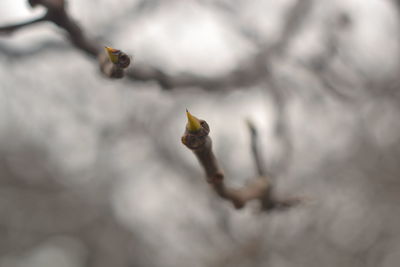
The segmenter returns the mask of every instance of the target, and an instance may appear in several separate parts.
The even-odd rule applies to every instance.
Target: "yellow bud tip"
[[[121,50],[116,49],[106,46],[105,45],[105,49],[108,55],[110,60],[111,60],[111,62],[115,64],[118,63],[118,58],[120,51]]]
[[[186,108],[186,113],[188,120],[188,122],[186,126],[189,132],[195,132],[201,129],[201,125],[199,120],[197,118],[190,114],[190,113]]]

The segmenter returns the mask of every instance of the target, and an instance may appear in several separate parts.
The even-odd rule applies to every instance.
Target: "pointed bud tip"
[[[118,53],[121,52],[117,49],[111,47],[105,46],[105,49],[108,55],[108,56],[112,63],[117,64],[118,62],[118,57],[119,59]]]
[[[114,52],[119,51],[116,49],[108,46],[104,46],[104,47],[106,50],[106,51],[111,53]]]
[[[195,132],[201,129],[201,125],[199,120],[195,117],[186,109],[186,113],[188,120],[188,122],[186,126],[189,131],[194,132]]]

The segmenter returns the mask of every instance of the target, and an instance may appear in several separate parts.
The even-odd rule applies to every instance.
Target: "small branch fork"
[[[222,198],[232,203],[236,209],[240,209],[244,207],[246,203],[252,200],[256,200],[260,201],[262,211],[283,210],[301,203],[301,198],[293,198],[280,200],[274,197],[273,192],[273,187],[271,183],[271,179],[267,176],[264,168],[262,165],[260,154],[258,148],[257,132],[254,126],[250,123],[248,123],[251,136],[252,155],[257,167],[258,177],[250,182],[242,188],[238,189],[227,187],[224,180],[224,174],[212,150],[212,141],[209,135],[210,129],[206,121],[198,119],[187,112],[189,122],[182,137],[182,143],[194,153],[203,168],[205,172],[207,181],[216,193]],[[193,121],[198,121],[199,127],[193,127]]]

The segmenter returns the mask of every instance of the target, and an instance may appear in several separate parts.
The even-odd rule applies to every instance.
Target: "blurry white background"
[[[211,90],[194,86],[163,91],[156,81],[109,80],[99,73],[96,62],[70,45],[63,31],[50,23],[37,24],[0,38],[0,267],[161,266],[296,266],[372,266],[395,267],[400,260],[400,187],[398,159],[400,155],[399,64],[399,8],[394,1],[330,0],[201,1],[113,0],[91,1],[69,0],[68,9],[89,36],[133,55],[134,63],[158,67],[167,74],[192,73],[208,78],[222,78],[239,67],[254,69],[256,79],[251,84]],[[287,211],[268,214],[259,213],[253,204],[239,211],[213,194],[204,180],[202,170],[192,154],[179,142],[185,126],[185,108],[209,123],[216,154],[226,174],[228,185],[239,187],[257,174],[250,154],[249,137],[244,121],[247,117],[255,122],[259,131],[266,165],[275,175],[277,195],[302,195],[311,200],[307,204]],[[1,0],[0,5],[0,25],[12,24],[36,17],[45,12],[42,8],[31,9],[25,0]],[[255,58],[267,67],[268,71],[245,65]]]

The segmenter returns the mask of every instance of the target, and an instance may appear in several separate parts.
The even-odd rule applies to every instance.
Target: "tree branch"
[[[175,88],[195,87],[199,87],[205,90],[230,90],[233,88],[243,87],[257,83],[262,79],[262,76],[257,68],[257,65],[253,64],[238,64],[240,67],[233,71],[225,75],[214,77],[206,77],[199,75],[188,73],[182,73],[175,75],[170,75],[158,68],[150,66],[136,64],[126,72],[127,79],[128,78],[135,81],[139,80],[142,81],[148,81],[153,80],[157,81],[162,88],[168,90]]]
[[[36,4],[42,5],[47,8],[47,15],[48,21],[50,21],[66,31],[68,34],[71,42],[74,46],[90,55],[90,56],[97,57],[101,50],[101,46],[92,40],[89,39],[79,25],[71,18],[66,9],[65,1],[58,1],[58,5],[52,5],[48,4],[46,0],[38,0]]]
[[[218,196],[231,202],[235,208],[240,209],[244,207],[246,203],[252,200],[259,200],[264,211],[268,211],[285,208],[288,208],[299,203],[299,199],[278,200],[273,197],[270,179],[263,175],[255,179],[242,188],[238,189],[230,188],[225,185],[224,174],[212,150],[212,141],[209,135],[210,129],[206,121],[198,119],[187,112],[189,121],[185,129],[184,135],[182,137],[182,143],[191,150],[195,155],[203,168],[205,172],[207,181],[211,186]],[[257,149],[253,149],[253,155],[257,164],[261,166],[260,155]],[[252,144],[257,143],[257,134],[252,134]],[[194,128],[191,120],[198,120],[199,126]],[[259,174],[264,172],[262,168],[258,168]]]
[[[257,171],[258,176],[265,176],[267,175],[265,166],[264,165],[262,156],[258,148],[259,144],[258,139],[258,134],[257,130],[254,125],[250,120],[247,120],[247,125],[250,133],[251,141],[250,143],[253,159],[255,163]]]
[[[147,65],[136,66],[128,70],[124,73],[110,71],[110,66],[103,66],[104,60],[104,54],[102,50],[103,45],[98,44],[95,40],[89,39],[81,27],[69,14],[67,10],[65,1],[61,0],[28,0],[32,7],[40,5],[47,9],[47,13],[42,17],[35,20],[17,24],[0,27],[0,33],[10,33],[41,21],[46,21],[51,22],[66,31],[72,44],[77,48],[93,58],[98,58],[100,63],[100,68],[108,77],[115,78],[119,78],[124,75],[134,81],[145,81],[156,80],[163,89],[168,89],[194,86],[210,90],[242,86],[253,84],[260,79],[261,75],[255,75],[257,69],[241,67],[230,73],[221,77],[210,78],[192,74],[183,73],[176,75],[171,75],[164,72],[160,69]]]
[[[45,15],[43,16],[29,20],[25,22],[21,22],[21,23],[7,25],[0,27],[0,35],[7,35],[11,34],[16,31],[20,29],[31,25],[36,24],[40,22],[43,22],[47,20],[47,16]]]
[[[266,73],[270,67],[265,61],[270,61],[269,54],[278,53],[285,47],[288,41],[298,27],[299,21],[311,4],[312,0],[298,0],[294,6],[288,14],[286,23],[283,29],[283,33],[279,41],[268,50],[269,52],[262,51],[246,62],[238,64],[239,67],[225,75],[210,78],[199,75],[184,73],[173,75],[167,73],[158,68],[146,65],[138,65],[125,71],[124,73],[119,72],[111,77],[113,78],[125,76],[132,81],[147,81],[154,80],[164,89],[180,88],[187,87],[199,87],[207,90],[228,89],[250,86],[266,79],[269,79]],[[75,47],[84,52],[91,57],[99,59],[100,65],[100,69],[109,77],[110,73],[116,72],[106,71],[110,69],[101,65],[103,61],[104,57],[102,49],[103,46],[88,37],[80,26],[70,15],[66,7],[66,1],[62,0],[27,0],[32,7],[40,5],[47,9],[47,14],[43,17],[32,21],[3,27],[3,33],[9,33],[41,21],[49,21],[60,27],[68,33],[70,41]]]

